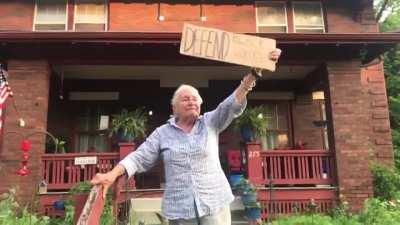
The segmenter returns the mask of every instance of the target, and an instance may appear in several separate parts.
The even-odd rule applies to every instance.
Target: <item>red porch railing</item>
[[[256,143],[251,143],[247,145],[247,170],[249,179],[254,183],[260,185],[313,185],[333,185],[335,174],[333,156],[330,151],[324,150],[277,150],[261,151],[260,145]]]
[[[287,188],[276,188],[270,189],[266,188],[258,190],[258,199],[262,206],[262,217],[264,220],[270,218],[275,218],[280,215],[289,215],[297,212],[298,213],[307,211],[311,211],[321,213],[327,212],[335,206],[337,197],[336,188],[330,187],[317,188],[313,187],[293,187]]]
[[[42,157],[42,179],[46,181],[48,190],[56,190],[69,189],[77,183],[90,180],[96,173],[101,172],[103,173],[111,170],[118,161],[120,157],[120,153],[116,152],[117,153],[76,153],[54,154],[44,154]],[[75,165],[74,161],[76,157],[89,157],[91,156],[97,157],[97,164],[89,165]]]

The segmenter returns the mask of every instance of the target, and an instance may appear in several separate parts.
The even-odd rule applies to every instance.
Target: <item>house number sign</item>
[[[185,23],[183,27],[180,49],[181,54],[186,55],[231,63],[253,67],[267,69],[274,72],[276,67],[276,63],[268,58],[271,51],[275,50],[276,46],[276,42],[274,39],[262,38],[251,35],[246,35],[234,33],[212,28],[196,26],[191,24]]]
[[[97,157],[95,156],[91,156],[89,157],[75,157],[74,160],[74,164],[77,165],[90,165],[97,164]]]
[[[256,158],[260,157],[260,152],[258,151],[249,151],[249,158],[251,159],[252,158]]]

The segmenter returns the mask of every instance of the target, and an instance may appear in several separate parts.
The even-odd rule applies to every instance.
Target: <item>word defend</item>
[[[272,39],[256,37],[257,36],[238,34],[216,29],[197,26],[185,23],[183,27],[180,49],[180,54],[191,56],[226,62],[253,67],[267,69],[271,71],[275,71],[275,62],[269,59],[269,55],[271,51],[275,50],[276,46],[276,41]]]

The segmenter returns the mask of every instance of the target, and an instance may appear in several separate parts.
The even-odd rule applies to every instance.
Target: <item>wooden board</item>
[[[271,71],[275,71],[275,62],[269,59],[269,55],[276,47],[276,41],[272,39],[256,37],[256,36],[233,33],[217,29],[197,26],[191,24],[185,23],[183,27],[180,49],[180,54],[191,56],[226,62],[253,67],[267,69]]]
[[[91,190],[87,200],[78,220],[76,224],[77,225],[96,225],[100,224],[100,218],[102,214],[104,206],[104,200],[102,195],[103,191],[102,192],[102,187],[98,185],[95,185]]]

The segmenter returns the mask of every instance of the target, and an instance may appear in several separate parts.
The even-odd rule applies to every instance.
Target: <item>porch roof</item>
[[[9,43],[83,43],[166,43],[179,43],[181,38],[181,32],[93,32],[0,32],[0,40],[2,44]],[[364,44],[394,44],[400,42],[400,33],[392,32],[394,33],[331,33],[317,34],[313,33],[308,34],[302,33],[247,33],[247,34],[276,39],[279,44]]]
[[[181,33],[177,32],[173,33],[163,32],[156,33],[152,32],[0,32],[0,55],[3,59],[25,57],[37,57],[39,51],[42,58],[44,56],[53,59],[69,59],[73,56],[81,56],[83,51],[86,58],[93,58],[98,60],[100,55],[105,60],[114,59],[117,54],[120,61],[122,53],[125,57],[131,59],[133,55],[145,52],[155,46],[163,46],[172,50],[174,54],[170,53],[164,56],[170,59],[177,59],[178,62],[183,57],[179,55],[179,45],[181,38]],[[400,42],[400,33],[346,33],[340,34],[336,33],[314,34],[286,33],[251,33],[251,35],[272,38],[277,40],[278,47],[282,48],[285,53],[281,60],[312,60],[343,59],[360,57],[360,50],[365,53],[362,60],[365,64],[376,58],[381,54],[394,46]],[[92,49],[102,47],[104,54],[100,54]],[[66,53],[63,57],[59,57],[60,52]],[[79,47],[79,50],[74,49],[70,46]],[[133,53],[128,53],[130,47]]]

